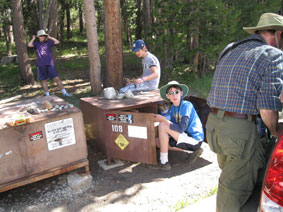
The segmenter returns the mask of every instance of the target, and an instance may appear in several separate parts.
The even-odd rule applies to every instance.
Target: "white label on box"
[[[128,137],[132,137],[136,138],[147,139],[147,127],[133,126],[129,125],[128,128]]]
[[[75,144],[76,143],[74,129],[73,123],[73,119],[71,118],[67,118],[69,119],[65,119],[45,124],[45,129],[47,142],[49,151],[64,147]]]

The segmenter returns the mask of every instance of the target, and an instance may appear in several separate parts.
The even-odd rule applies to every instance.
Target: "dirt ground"
[[[72,172],[63,174],[5,192],[0,193],[0,212],[85,212],[89,211],[100,212],[107,212],[120,210],[125,212],[140,211],[175,211],[184,204],[189,204],[206,196],[216,187],[219,174],[219,170],[216,160],[216,156],[209,149],[207,144],[203,143],[202,147],[204,151],[200,158],[193,164],[186,162],[186,154],[178,152],[169,151],[169,159],[172,165],[172,170],[168,172],[151,170],[147,168],[141,163],[135,163],[127,161],[123,161],[124,165],[105,171],[98,165],[97,161],[107,158],[101,153],[96,151],[95,146],[88,140],[88,157],[90,164],[90,169],[93,180],[92,186],[86,192],[80,193],[73,191],[67,183],[67,178]],[[76,170],[75,172],[83,170]]]

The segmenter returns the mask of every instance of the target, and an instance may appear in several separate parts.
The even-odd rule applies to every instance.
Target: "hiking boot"
[[[63,95],[68,97],[72,97],[72,95],[66,92],[66,93],[63,94]]]
[[[147,164],[147,168],[151,169],[152,170],[157,170],[170,171],[171,169],[171,164],[168,162],[164,164],[163,164],[159,162],[156,164]]]
[[[194,152],[195,153],[190,154],[188,159],[187,160],[188,162],[192,163],[196,161],[200,156],[203,152],[203,150],[204,149],[200,148],[199,149]]]

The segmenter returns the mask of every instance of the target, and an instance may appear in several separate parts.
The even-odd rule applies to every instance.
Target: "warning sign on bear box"
[[[75,136],[74,127],[72,118],[68,118],[68,119],[59,120],[54,122],[52,122],[45,124],[46,140],[47,140],[48,148],[49,151],[75,144],[76,143]]]

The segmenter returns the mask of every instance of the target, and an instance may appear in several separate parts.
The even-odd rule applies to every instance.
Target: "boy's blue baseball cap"
[[[134,42],[132,51],[134,52],[138,52],[137,51],[145,46],[145,42],[143,40],[139,39]]]

